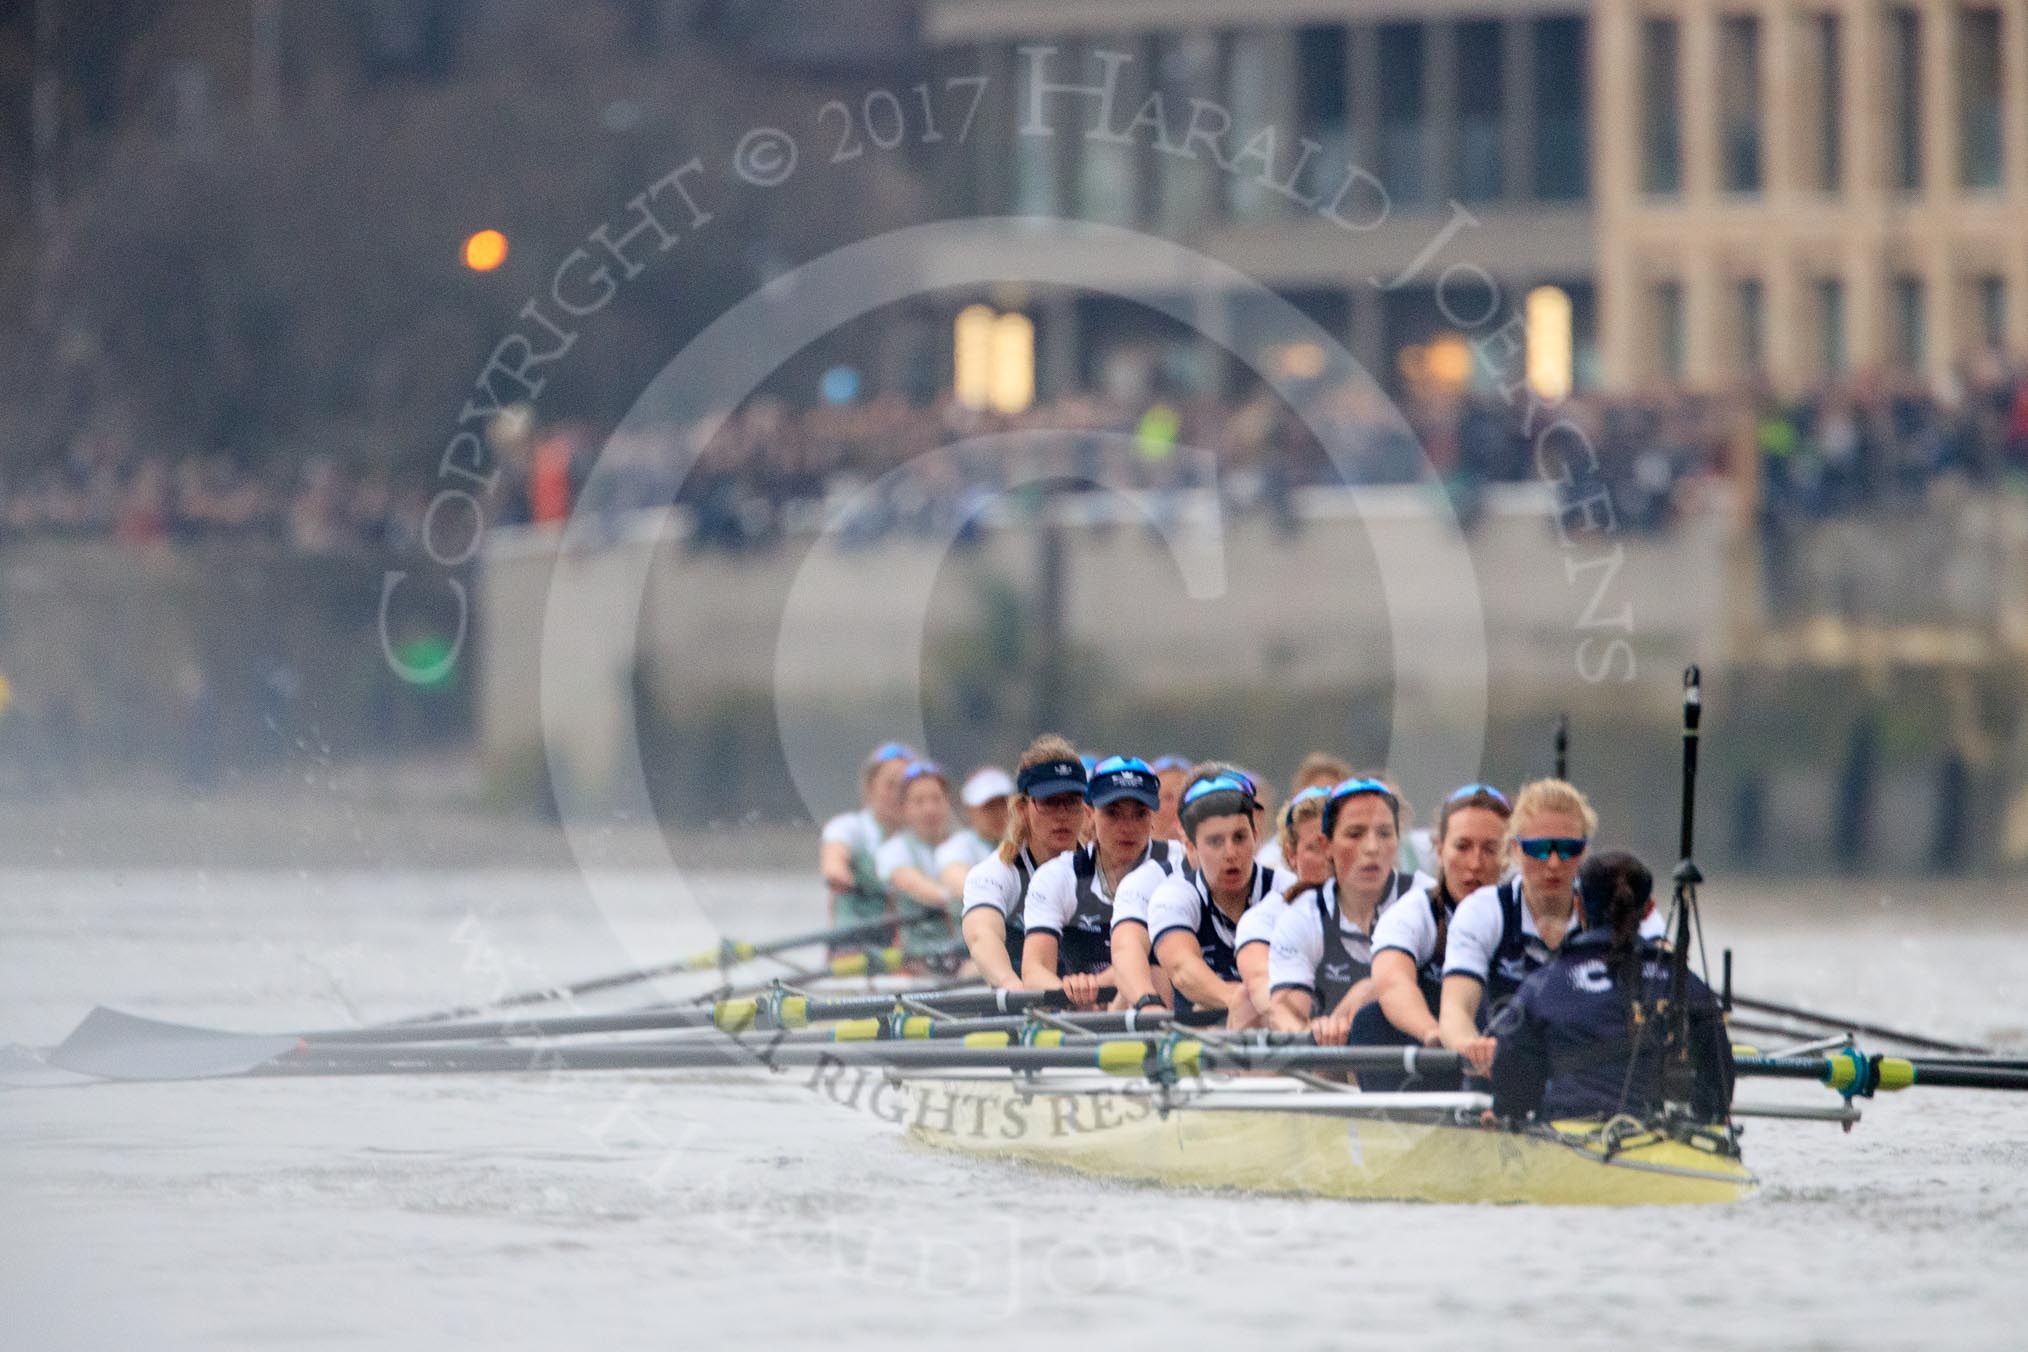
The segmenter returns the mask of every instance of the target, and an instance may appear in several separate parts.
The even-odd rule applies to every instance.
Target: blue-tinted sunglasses
[[[1492,798],[1503,807],[1511,807],[1508,799],[1496,786],[1483,783],[1465,784],[1447,796],[1446,802],[1453,802],[1476,795],[1483,794]]]
[[[883,744],[873,753],[871,760],[876,764],[898,759],[914,761],[918,754],[908,745],[896,741]]]
[[[947,779],[941,766],[934,761],[920,760],[911,764],[905,769],[903,779],[904,784],[911,783],[919,778],[934,777],[942,781]]]
[[[1138,757],[1120,756],[1112,756],[1092,767],[1091,772],[1094,776],[1115,773],[1127,770],[1137,771],[1153,775],[1154,771],[1147,763]]]
[[[1176,755],[1165,755],[1157,758],[1153,763],[1153,768],[1158,772],[1166,772],[1176,770],[1187,770],[1191,768],[1193,763],[1188,758]]]
[[[1584,853],[1588,845],[1588,838],[1541,837],[1517,839],[1516,843],[1527,857],[1543,862],[1554,856],[1567,861],[1576,859]]]
[[[1302,790],[1293,796],[1289,801],[1288,806],[1292,807],[1303,802],[1326,797],[1331,792],[1322,786],[1313,785]]]

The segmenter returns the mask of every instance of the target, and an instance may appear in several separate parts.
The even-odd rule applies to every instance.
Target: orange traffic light
[[[508,242],[504,234],[494,229],[484,229],[473,234],[464,242],[463,259],[466,266],[475,271],[485,272],[497,268],[508,255]]]

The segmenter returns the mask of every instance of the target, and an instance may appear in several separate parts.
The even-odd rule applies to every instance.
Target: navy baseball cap
[[[1128,797],[1139,802],[1152,811],[1160,810],[1160,781],[1155,771],[1144,761],[1136,757],[1114,756],[1100,762],[1092,774],[1086,798],[1095,809]]]
[[[1016,790],[1030,799],[1042,799],[1067,794],[1085,795],[1089,783],[1083,763],[1073,758],[1047,760],[1021,769],[1016,776]]]

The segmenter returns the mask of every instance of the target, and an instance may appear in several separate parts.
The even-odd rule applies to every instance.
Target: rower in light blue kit
[[[957,897],[936,878],[935,853],[952,832],[948,783],[942,768],[932,761],[915,761],[903,771],[902,828],[884,841],[875,855],[878,879],[890,890],[902,921],[901,942],[905,954],[914,961],[946,951],[956,934],[955,915]]]
[[[890,741],[874,751],[862,765],[859,776],[862,804],[859,809],[837,815],[823,826],[820,845],[820,872],[829,894],[831,923],[835,927],[879,919],[890,913],[887,890],[877,875],[875,856],[883,842],[902,826],[902,775],[917,754],[905,744]]]
[[[1719,1000],[1695,973],[1683,972],[1689,1047],[1671,1048],[1669,1006],[1675,974],[1668,949],[1640,932],[1651,905],[1652,876],[1631,854],[1612,852],[1587,859],[1578,877],[1583,927],[1563,943],[1553,958],[1521,983],[1499,1038],[1492,1074],[1495,1115],[1513,1121],[1600,1118],[1629,1114],[1645,1120],[1660,1112],[1671,1097],[1664,1080],[1670,1056],[1687,1053],[1690,1069],[1688,1101],[1695,1120],[1716,1124],[1728,1119],[1733,1087],[1733,1058]]]

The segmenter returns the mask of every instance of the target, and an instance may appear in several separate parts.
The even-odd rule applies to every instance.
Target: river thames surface
[[[7,1348],[1023,1346],[1532,1347],[2024,1347],[2028,1330],[2018,1302],[2028,1235],[2028,1096],[1920,1089],[1869,1103],[1861,1127],[1760,1121],[1745,1136],[1762,1192],[1735,1207],[1599,1211],[1302,1202],[1123,1186],[928,1152],[880,1117],[838,1106],[796,1072],[269,1080],[0,1091],[0,1323]],[[514,987],[630,966],[578,876],[561,872],[292,873],[64,870],[0,875],[0,1043],[52,1044],[98,1002],[162,1018],[267,1031],[389,1018]],[[1709,951],[1733,947],[1739,990],[1972,1041],[2028,1049],[2028,905],[1991,885],[1712,885],[1706,899]],[[717,873],[686,878],[707,916],[670,914],[667,950],[820,925],[816,889],[795,876]],[[1742,1084],[1741,1101],[1836,1102],[1815,1086]],[[641,874],[613,885],[651,909],[664,885]]]

